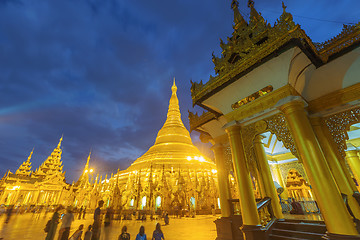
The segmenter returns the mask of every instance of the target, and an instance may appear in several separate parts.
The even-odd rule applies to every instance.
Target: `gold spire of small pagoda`
[[[29,176],[31,172],[31,162],[30,162],[33,152],[34,148],[33,148],[27,160],[22,163],[19,168],[16,172],[15,174]]]

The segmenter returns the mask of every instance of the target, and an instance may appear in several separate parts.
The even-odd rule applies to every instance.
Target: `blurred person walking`
[[[118,240],[130,240],[130,235],[131,234],[127,233],[127,227],[125,226],[123,226],[122,231],[123,232],[119,235]]]
[[[88,229],[85,233],[84,238],[84,240],[91,240],[93,234],[91,230],[92,230],[92,225],[90,225],[89,224]]]
[[[67,208],[67,212],[62,218],[62,224],[59,231],[59,235],[58,240],[68,240],[69,238],[71,225],[74,220],[74,216],[70,207]]]
[[[109,240],[110,238],[110,227],[113,216],[113,211],[111,207],[109,207],[109,209],[108,207],[105,215],[104,226],[104,228],[105,240]]]
[[[136,237],[136,240],[147,240],[145,232],[145,230],[144,226],[141,226],[139,230],[139,232]]]
[[[156,226],[156,228],[153,233],[152,240],[165,240],[163,233],[161,229],[160,223],[157,223]]]
[[[47,236],[46,236],[45,240],[52,240],[54,239],[58,224],[59,224],[60,214],[59,212],[62,208],[62,206],[58,206],[55,211],[51,219],[46,225],[44,231],[47,232]]]
[[[73,234],[69,239],[70,240],[81,240],[82,232],[83,234],[83,229],[84,225],[82,223],[79,227]]]
[[[92,240],[98,240],[100,239],[101,227],[101,208],[103,207],[104,203],[103,199],[98,202],[98,206],[95,210],[94,215],[94,222],[92,226],[93,229]]]

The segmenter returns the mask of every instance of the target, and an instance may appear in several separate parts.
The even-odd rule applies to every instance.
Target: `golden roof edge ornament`
[[[212,60],[214,64],[215,76],[210,75],[209,80],[205,83],[198,83],[191,81],[191,94],[193,101],[193,106],[200,103],[210,95],[210,93],[218,91],[224,83],[235,81],[234,77],[246,72],[247,70],[252,68],[256,64],[293,40],[293,44],[301,45],[307,49],[310,54],[309,57],[317,67],[326,63],[331,56],[346,49],[354,44],[359,44],[360,40],[360,23],[353,25],[344,25],[343,31],[337,36],[330,40],[320,44],[313,42],[300,27],[300,25],[294,23],[292,15],[286,11],[286,5],[282,3],[283,12],[273,26],[267,23],[255,9],[253,1],[249,1],[248,5],[251,14],[249,23],[240,28],[235,27],[231,38],[228,37],[226,44],[220,39],[220,45],[222,49],[221,56],[217,57],[213,54]],[[236,10],[237,6],[237,1],[233,0],[231,7]]]

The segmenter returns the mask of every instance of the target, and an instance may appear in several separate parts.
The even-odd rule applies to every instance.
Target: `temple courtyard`
[[[131,239],[135,239],[141,225],[145,226],[145,232],[150,240],[157,221],[161,223],[165,239],[170,240],[178,240],[183,239],[192,240],[210,240],[216,238],[216,227],[213,221],[217,218],[214,216],[204,215],[200,215],[193,218],[170,218],[170,224],[165,226],[163,221],[151,220],[142,221],[134,220],[114,220],[110,229],[110,237],[107,239],[117,240],[123,226],[126,225],[131,236]],[[41,214],[25,213],[27,214],[14,214],[11,218],[8,224],[4,223],[7,216],[4,215],[0,217],[0,239],[11,240],[19,239],[28,240],[34,240],[45,239],[46,235],[44,228],[47,222],[51,217],[53,213]],[[76,220],[72,223],[71,234],[82,224],[86,227],[93,223],[92,215],[88,214],[85,220],[78,220],[76,215]],[[102,235],[100,239],[105,239],[104,233],[104,229],[102,229]],[[57,234],[54,238],[57,239]],[[58,230],[60,225],[59,223]]]

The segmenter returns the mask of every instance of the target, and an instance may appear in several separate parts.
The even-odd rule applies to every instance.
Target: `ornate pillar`
[[[258,162],[260,169],[259,169],[262,174],[265,191],[267,195],[267,196],[271,198],[271,203],[275,217],[279,219],[283,219],[282,209],[279,200],[274,184],[270,170],[270,168],[268,162],[263,145],[261,141],[263,137],[263,136],[259,134],[255,137],[254,144],[255,152]]]
[[[280,185],[284,190],[280,195],[283,199],[288,199],[289,195],[288,197],[288,192],[286,186],[286,185],[282,176],[281,173],[280,169],[279,164],[276,164],[273,169],[274,169],[274,172],[276,175]]]
[[[262,198],[266,196],[267,195],[264,184],[264,178],[261,173],[257,167],[255,167],[256,175],[258,183],[260,190],[260,194]]]
[[[296,101],[288,102],[280,107],[280,109],[285,115],[288,126],[292,134],[296,147],[313,188],[319,206],[329,233],[329,237],[331,234],[331,239],[344,239],[339,236],[339,238],[333,236],[344,235],[357,235],[358,233],[342,199],[334,179],[330,171],[310,123],[306,113],[304,109],[304,105],[302,101],[298,100]]]
[[[347,194],[348,199],[348,203],[354,214],[358,220],[360,217],[360,207],[356,200],[353,196],[354,190],[351,185],[346,176],[340,163],[340,160],[335,151],[329,139],[331,136],[325,132],[320,118],[312,118],[311,121],[313,128],[322,149],[327,162],[330,168],[332,174],[341,193]]]
[[[228,174],[226,167],[224,154],[225,150],[224,146],[220,143],[216,143],[211,149],[213,150],[215,157],[215,161],[217,169],[217,173],[218,183],[221,212],[222,217],[230,217],[231,213],[229,201],[227,200],[231,199],[231,195],[230,190]]]
[[[358,155],[358,151],[356,150],[349,150],[351,151],[346,151],[346,159],[351,169],[358,184],[359,186],[360,184],[360,160]]]
[[[251,179],[244,152],[242,139],[240,130],[239,126],[234,125],[227,128],[226,129],[229,139],[230,146],[231,148],[234,167],[236,177],[239,191],[239,198],[242,217],[243,223],[243,231],[245,232],[249,229],[248,226],[259,226],[260,222],[259,218],[252,185]]]

